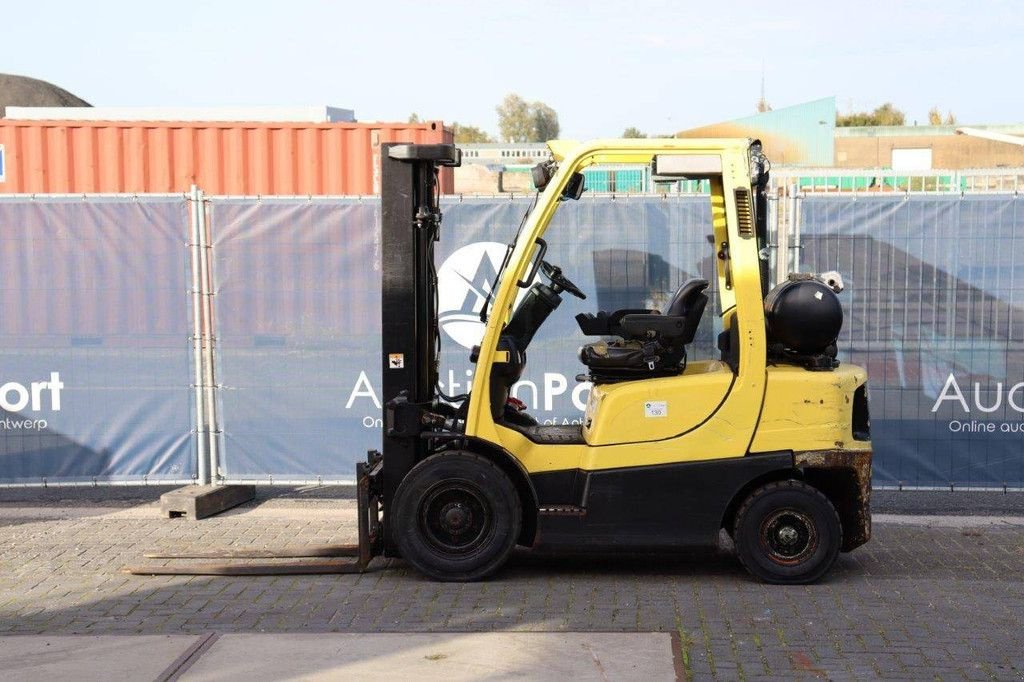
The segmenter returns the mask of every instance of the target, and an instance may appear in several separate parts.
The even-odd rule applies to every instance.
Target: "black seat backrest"
[[[684,282],[677,291],[665,312],[665,316],[680,316],[685,317],[685,321],[676,339],[676,343],[687,344],[692,342],[709,298],[704,292],[709,285],[708,280],[695,278]]]
[[[709,286],[709,282],[704,279],[695,278],[686,281],[678,289],[664,313],[668,316],[686,316],[690,314],[698,302],[703,298],[705,305],[708,297],[702,293]]]

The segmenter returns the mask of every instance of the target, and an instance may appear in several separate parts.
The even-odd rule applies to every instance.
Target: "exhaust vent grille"
[[[754,236],[754,231],[752,209],[749,190],[745,188],[737,188],[735,191],[735,197],[737,210],[738,226],[738,232],[742,237],[749,238]]]

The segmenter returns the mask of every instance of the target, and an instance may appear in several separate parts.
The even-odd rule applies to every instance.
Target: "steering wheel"
[[[578,298],[582,299],[586,299],[586,294],[576,285],[563,275],[560,267],[552,265],[546,261],[541,261],[541,271],[558,290],[565,291]]]

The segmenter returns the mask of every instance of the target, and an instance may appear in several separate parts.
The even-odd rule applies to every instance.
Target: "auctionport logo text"
[[[6,414],[0,415],[0,430],[44,430],[49,427],[47,420],[24,415],[25,412],[37,413],[42,411],[57,412],[61,411],[61,393],[64,387],[59,372],[51,372],[49,380],[31,382],[26,384],[15,381],[8,381],[0,384],[0,408]]]

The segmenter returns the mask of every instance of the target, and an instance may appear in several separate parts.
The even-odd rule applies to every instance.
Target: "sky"
[[[354,2],[309,0],[222,2],[194,0],[64,1],[11,2],[2,12],[3,34],[0,71],[49,80],[98,106],[331,105],[354,109],[359,121],[404,121],[414,111],[423,119],[472,124],[497,135],[496,106],[507,93],[545,102],[558,112],[564,138],[618,137],[628,125],[652,134],[667,133],[753,114],[764,76],[767,100],[775,109],[835,94],[840,112],[871,109],[888,100],[923,125],[932,106],[954,113],[961,124],[1024,122],[1024,87],[1020,82],[1024,18],[1019,2],[946,0],[843,3],[803,2],[721,2],[597,0],[582,2],[423,0]]]

